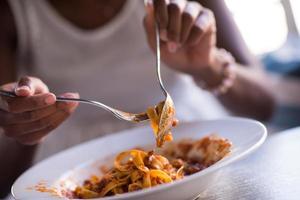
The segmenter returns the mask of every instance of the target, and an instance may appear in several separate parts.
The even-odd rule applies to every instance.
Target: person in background
[[[128,123],[115,120],[110,114],[90,107],[79,107],[76,115],[72,115],[79,104],[56,102],[56,95],[75,98],[81,97],[100,100],[110,105],[127,111],[138,112],[144,111],[148,106],[156,104],[162,97],[155,78],[155,58],[152,51],[155,46],[155,24],[159,24],[162,59],[168,68],[163,67],[163,79],[175,102],[178,118],[182,120],[203,119],[224,116],[227,112],[266,121],[272,114],[274,102],[272,96],[264,87],[266,83],[260,65],[251,55],[244,43],[223,1],[213,0],[188,1],[184,0],[159,0],[147,1],[145,6],[141,0],[113,0],[109,1],[81,0],[0,0],[0,22],[1,26],[0,41],[0,81],[1,89],[15,92],[18,98],[0,97],[0,127],[2,131],[0,141],[0,159],[5,162],[0,168],[0,198],[4,197],[9,191],[11,185],[17,176],[30,166],[36,156],[37,161],[68,147],[110,132],[128,128]],[[62,124],[71,114],[73,118]],[[50,136],[44,141],[46,135]]]

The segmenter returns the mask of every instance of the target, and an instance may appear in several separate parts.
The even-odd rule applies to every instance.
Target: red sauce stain
[[[27,188],[27,190],[32,190],[36,191],[50,194],[51,196],[60,197],[58,190],[54,187],[52,187],[48,186],[47,181],[43,180],[40,181],[35,185]]]

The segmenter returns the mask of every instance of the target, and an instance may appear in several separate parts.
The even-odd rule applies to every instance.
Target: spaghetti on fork
[[[176,119],[175,118],[175,112],[174,105],[165,105],[165,101],[161,101],[157,106],[153,107],[149,107],[146,112],[150,120],[150,123],[154,133],[156,140],[156,146],[158,147],[162,147],[165,142],[168,141],[172,141],[173,139],[171,131],[171,128],[176,126],[178,124],[178,120]]]

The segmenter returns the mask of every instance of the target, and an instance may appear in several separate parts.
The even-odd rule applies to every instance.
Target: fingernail
[[[15,89],[15,93],[19,96],[27,96],[31,94],[32,92],[29,86],[17,86]]]
[[[16,92],[23,90],[28,90],[29,91],[30,90],[29,86],[19,86],[16,88]]]
[[[197,19],[195,23],[195,25],[201,29],[201,30],[205,30],[209,25],[209,17],[205,14],[201,14],[203,15],[200,15]]]
[[[61,97],[72,98],[79,98],[79,93],[66,93],[62,95],[61,96]]]
[[[169,3],[169,5],[173,4],[180,9],[181,13],[183,11],[186,6],[186,1],[182,0],[170,0]]]
[[[168,42],[168,44],[167,44],[169,52],[174,53],[177,51],[178,47],[178,45],[174,42]]]
[[[153,4],[153,0],[144,0],[144,5],[147,6],[152,6]]]
[[[153,1],[151,0],[145,0],[144,2],[145,8],[145,12],[146,10],[147,15],[149,15],[153,14]]]
[[[62,95],[61,96],[61,97],[70,98],[79,98],[79,94],[77,93],[66,93]],[[74,106],[78,105],[78,103],[76,102],[62,102],[65,104],[73,107]]]
[[[55,96],[51,94],[50,96],[49,94],[49,96],[45,98],[45,103],[48,105],[54,104],[56,101],[56,100]]]
[[[165,30],[161,30],[160,33],[160,37],[162,41],[167,41],[168,40],[167,35],[167,30],[163,29]]]

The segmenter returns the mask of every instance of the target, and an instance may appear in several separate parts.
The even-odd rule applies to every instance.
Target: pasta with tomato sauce
[[[178,124],[178,120],[174,118],[175,114],[175,110],[174,107],[173,102],[168,102],[167,106],[165,101],[161,101],[157,106],[153,107],[149,107],[146,112],[149,118],[151,127],[152,127],[156,140],[156,146],[158,147],[162,147],[166,141],[172,141],[173,139],[171,131],[171,128],[176,126]]]
[[[116,156],[114,163],[114,167],[101,177],[92,176],[92,177],[84,182],[82,186],[78,186],[75,190],[68,193],[67,198],[77,198],[86,199],[117,195],[125,193],[153,187],[161,184],[170,183],[202,170],[208,167],[221,159],[230,152],[231,143],[227,140],[216,135],[211,135],[198,140],[183,140],[179,142],[172,142],[167,145],[156,153],[152,151],[147,152],[139,149],[135,149],[122,152]]]
[[[154,187],[158,185],[172,182],[183,178],[188,175],[198,172],[208,167],[221,159],[230,152],[231,143],[227,140],[216,135],[207,136],[199,140],[185,140],[178,142],[171,142],[173,139],[171,132],[171,128],[177,124],[173,102],[169,101],[168,103],[164,102],[160,102],[157,106],[148,108],[146,112],[149,118],[156,140],[156,147],[164,147],[156,150],[157,154],[152,151],[147,152],[140,149],[134,149],[122,152],[116,156],[114,163],[114,167],[101,177],[93,176],[84,182],[82,186],[78,186],[74,191],[68,192],[66,196],[70,198],[79,198],[86,199],[117,195],[142,189]],[[164,145],[167,140],[169,143]]]

